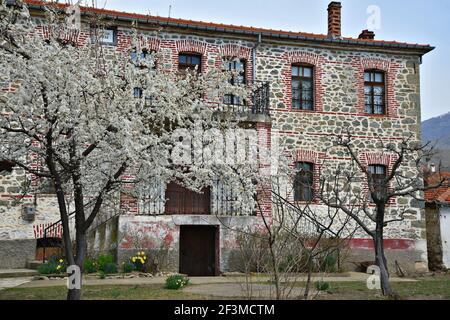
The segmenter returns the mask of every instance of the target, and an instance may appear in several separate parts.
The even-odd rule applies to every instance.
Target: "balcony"
[[[248,216],[255,215],[255,208],[251,208],[248,201],[238,201],[236,191],[220,182],[215,180],[210,187],[205,188],[199,193],[189,190],[173,182],[166,185],[162,184],[156,184],[149,186],[146,192],[141,195],[139,203],[139,215],[203,215],[226,216]]]

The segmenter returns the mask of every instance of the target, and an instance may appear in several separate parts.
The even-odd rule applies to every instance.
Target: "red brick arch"
[[[297,149],[293,156],[293,166],[297,162],[307,162],[312,163],[314,167],[313,178],[313,190],[317,191],[319,188],[319,181],[322,167],[322,163],[326,156],[325,153],[302,149]]]
[[[173,55],[173,65],[175,70],[178,70],[178,55],[181,53],[193,53],[202,55],[201,64],[201,68],[202,72],[207,72],[207,61],[208,45],[207,43],[195,40],[177,40],[175,43],[176,54]]]
[[[398,157],[394,154],[392,154],[377,152],[367,152],[361,154],[360,159],[361,164],[367,168],[371,165],[384,165],[386,168],[386,174],[390,176],[394,164]],[[366,180],[363,187],[363,192],[369,195],[369,186]],[[395,203],[395,199],[391,199],[390,203]],[[388,188],[392,188],[389,185]]]

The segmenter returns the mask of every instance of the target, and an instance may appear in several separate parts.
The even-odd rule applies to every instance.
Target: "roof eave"
[[[357,46],[385,49],[391,49],[405,51],[410,51],[422,55],[430,52],[436,48],[432,46],[396,43],[397,44],[379,42],[365,41],[347,39],[325,38],[314,36],[297,35],[284,33],[277,33],[265,31],[255,31],[240,29],[229,27],[204,26],[192,23],[184,23],[161,20],[151,16],[149,19],[136,18],[125,16],[108,14],[104,16],[107,19],[128,22],[136,21],[142,23],[179,28],[185,28],[203,31],[213,31],[234,34],[270,37],[268,38],[287,40],[294,40],[327,44],[332,45]],[[32,9],[41,9],[45,6],[41,4],[29,4],[27,5]],[[92,16],[94,13],[87,11],[81,11],[82,16]]]

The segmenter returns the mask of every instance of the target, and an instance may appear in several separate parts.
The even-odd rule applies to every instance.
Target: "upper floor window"
[[[313,68],[309,66],[292,65],[292,105],[293,109],[306,110],[313,110]]]
[[[143,49],[140,51],[133,49],[130,54],[130,57],[133,62],[133,63],[138,64],[138,62],[140,62],[139,67],[143,68],[147,68],[149,66],[145,63],[143,63],[148,56],[154,53],[154,51],[150,51],[146,49]],[[156,64],[154,60],[151,66],[151,69],[154,70],[156,69]]]
[[[365,112],[369,114],[385,114],[385,76],[384,72],[373,70],[365,71],[364,76],[365,108]]]
[[[244,59],[236,60],[238,59],[226,62],[226,70],[234,72],[234,74],[230,81],[232,84],[241,85],[246,83],[246,79],[245,75],[246,69],[246,63]],[[241,98],[232,94],[226,94],[224,100],[224,104],[238,105],[242,104],[241,102]]]
[[[378,197],[379,198],[383,197],[386,193],[387,189],[386,187],[386,183],[387,171],[386,166],[382,165],[369,165],[368,170],[368,171],[371,176],[374,190]]]
[[[117,43],[117,30],[118,29],[110,27],[112,28],[99,29],[95,27],[91,28],[91,36],[92,42],[96,42],[97,41],[100,43],[108,45],[116,45]]]
[[[197,67],[197,72],[201,72],[201,55],[193,54],[179,54],[178,62],[178,66],[179,70],[184,71],[188,69],[193,70]]]
[[[139,59],[143,60],[147,57],[149,53],[147,49],[144,49],[139,52],[136,49],[131,52],[131,60],[133,61],[137,61],[139,56]]]
[[[294,201],[300,201],[307,202],[313,200],[313,180],[314,164],[307,162],[295,162],[295,168],[296,172],[294,182]]]

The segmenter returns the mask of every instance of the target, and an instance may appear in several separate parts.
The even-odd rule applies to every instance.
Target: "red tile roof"
[[[318,34],[280,30],[243,26],[191,20],[156,16],[142,14],[132,13],[89,7],[81,7],[81,12],[88,13],[93,13],[110,16],[126,18],[146,20],[150,23],[169,23],[185,25],[187,27],[203,27],[216,28],[220,30],[240,31],[243,32],[262,33],[272,35],[279,35],[295,37],[304,37],[310,40],[324,40],[328,39],[327,35],[322,34]],[[342,42],[348,41],[360,45],[377,45],[390,46],[398,48],[407,47],[420,50],[430,51],[434,48],[427,44],[414,44],[394,41],[372,40],[343,37]],[[28,5],[37,6],[49,5],[46,1],[38,0],[24,0]],[[62,8],[67,7],[67,4],[57,3],[59,4],[52,4]]]
[[[450,172],[441,172],[440,174],[436,173],[430,176],[425,180],[429,185],[438,184],[443,178],[447,179],[442,186],[438,188],[425,191],[425,199],[427,202],[431,202],[450,203]]]

